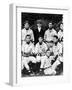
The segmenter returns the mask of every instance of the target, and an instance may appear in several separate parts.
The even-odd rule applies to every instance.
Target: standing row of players
[[[27,22],[25,23],[24,28],[22,31],[22,69],[24,69],[24,66],[30,74],[31,71],[28,63],[31,62],[35,64],[36,66],[36,63],[41,62],[40,66],[39,71],[44,71],[44,74],[56,74],[56,70],[55,70],[58,65],[63,62],[63,26],[62,22],[60,25],[60,29],[58,33],[56,32],[52,26],[52,23],[49,23],[49,27],[48,30],[44,31],[43,29],[42,31],[42,27],[41,29],[42,25],[40,21],[38,21],[37,24],[37,29],[34,31],[32,31],[29,27],[29,23]]]

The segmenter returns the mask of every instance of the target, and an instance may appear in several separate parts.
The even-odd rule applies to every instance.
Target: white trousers
[[[36,58],[32,56],[28,56],[30,57],[22,57],[22,69],[25,67],[28,71],[29,69],[29,65],[27,64],[31,61],[34,63],[36,63]]]
[[[40,62],[41,60],[41,64],[40,68],[44,68],[45,61],[47,60],[47,56],[37,56],[36,58],[37,62]]]

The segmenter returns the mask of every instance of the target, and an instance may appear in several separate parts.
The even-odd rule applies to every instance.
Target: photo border
[[[44,80],[44,83],[45,83],[45,80],[47,80],[47,77],[49,77],[48,75],[47,77],[45,76],[44,77],[46,77],[46,79],[45,80],[42,77],[39,76],[39,77],[24,77],[24,80],[21,81],[21,78],[20,77],[18,78],[18,66],[17,66],[18,61],[17,61],[17,9],[18,7],[23,7],[24,8],[30,9],[31,8],[31,9],[34,9],[35,8],[35,9],[44,9],[45,10],[51,9],[51,10],[57,10],[60,11],[60,10],[63,11],[65,13],[66,12],[67,16],[69,15],[69,9],[65,8],[64,9],[61,9],[61,8],[41,8],[41,7],[25,7],[23,5],[18,5],[18,4],[12,4],[12,9],[13,9],[13,64],[12,65],[13,76],[9,76],[12,77],[13,80],[12,82],[10,81],[11,82],[11,85],[25,85],[26,84],[27,85],[27,84],[31,84],[35,82],[36,83],[36,82],[41,82],[42,81],[42,78]],[[67,82],[71,80],[68,78],[70,74],[67,75],[68,77],[66,78],[65,79]],[[51,76],[51,78],[54,78],[57,77],[60,78],[60,76]],[[58,82],[63,83],[60,80],[59,81],[55,80],[56,83],[58,83]],[[49,81],[49,83],[54,83],[54,81],[53,82],[52,81]],[[68,16],[66,21],[70,21],[68,20]],[[28,82],[30,80],[32,83]],[[64,77],[61,77],[61,78],[64,78]],[[48,82],[46,82],[46,85]],[[62,13],[63,14],[63,13]],[[22,78],[23,79],[23,78]],[[49,78],[48,78],[49,79]],[[65,81],[64,81],[65,82]],[[38,84],[39,84],[39,83]]]

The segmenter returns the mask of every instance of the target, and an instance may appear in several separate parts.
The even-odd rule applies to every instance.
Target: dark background
[[[28,20],[31,28],[35,26],[36,24],[36,20],[41,19],[43,23],[43,26],[46,27],[47,27],[49,22],[52,21],[53,23],[53,25],[55,25],[59,23],[61,20],[62,22],[63,16],[62,14],[49,14],[45,13],[47,14],[37,13],[28,13],[22,12],[21,15],[21,29],[25,28],[24,27],[24,23],[27,19]]]

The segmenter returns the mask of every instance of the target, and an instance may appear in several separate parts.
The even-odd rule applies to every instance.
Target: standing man
[[[31,41],[34,41],[34,37],[33,32],[30,28],[29,23],[30,22],[26,21],[25,20],[24,27],[21,32],[21,36],[23,36],[21,38],[22,42],[26,40],[25,39],[26,35],[30,35],[31,37]]]
[[[38,41],[39,36],[42,36],[44,39],[44,35],[45,31],[42,27],[42,21],[41,20],[37,20],[37,27],[34,31],[34,37],[35,45]]]
[[[63,39],[63,23],[60,23],[59,32],[58,33],[58,37],[60,41]]]
[[[49,26],[48,31],[47,29],[44,35],[44,40],[49,43],[51,41],[53,41],[53,36],[56,35],[57,35],[57,33],[54,29],[51,21],[48,25]]]

